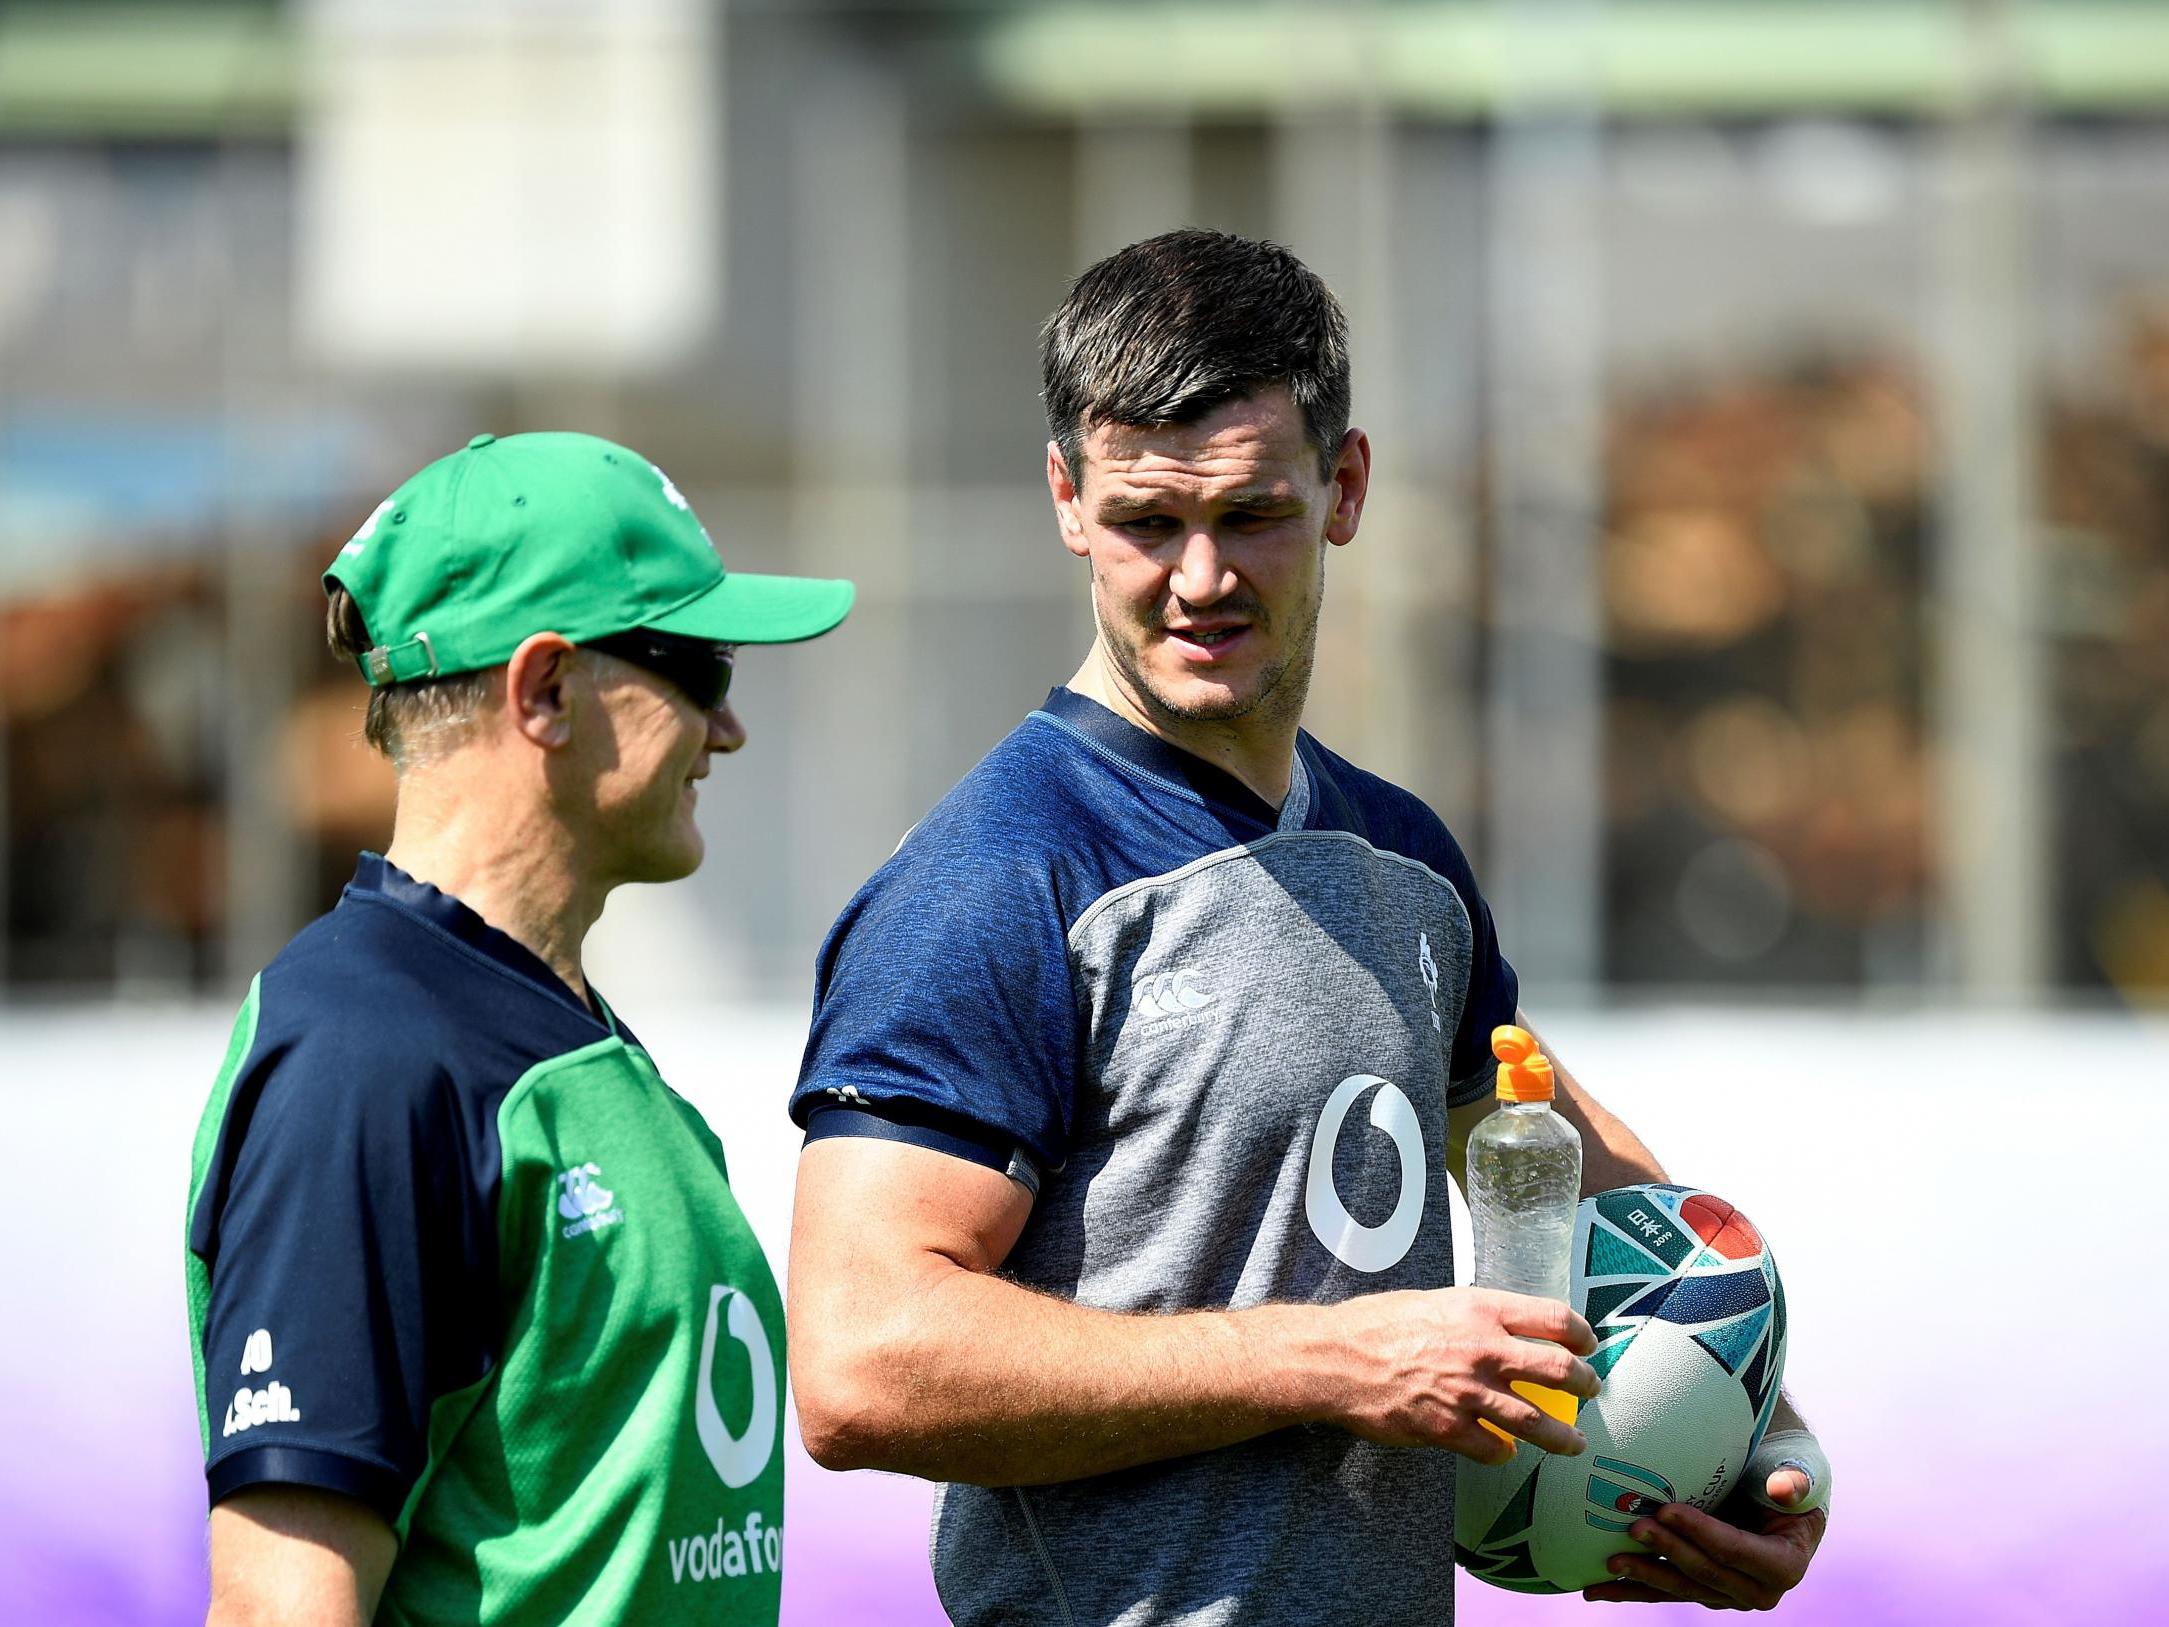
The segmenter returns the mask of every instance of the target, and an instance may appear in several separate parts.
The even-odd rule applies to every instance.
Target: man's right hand
[[[1335,1305],[1336,1336],[1348,1342],[1344,1359],[1356,1377],[1335,1408],[1331,1419],[1363,1438],[1384,1444],[1444,1447],[1486,1464],[1505,1463],[1514,1449],[1479,1424],[1482,1419],[1547,1451],[1575,1456],[1587,1448],[1582,1433],[1546,1414],[1509,1387],[1516,1379],[1592,1400],[1599,1392],[1599,1378],[1583,1357],[1595,1350],[1594,1335],[1585,1319],[1557,1301],[1484,1289],[1451,1288],[1364,1295]]]

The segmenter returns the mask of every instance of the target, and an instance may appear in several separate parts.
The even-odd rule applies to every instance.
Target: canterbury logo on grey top
[[[1195,973],[1185,968],[1181,971],[1149,973],[1137,979],[1132,987],[1131,1010],[1133,1015],[1142,1018],[1173,1016],[1197,1011],[1212,1003],[1214,995],[1199,985]]]

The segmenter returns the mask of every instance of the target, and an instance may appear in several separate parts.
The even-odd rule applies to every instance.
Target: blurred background
[[[117,1349],[106,1425],[42,1406],[10,1428],[79,1468],[80,1502],[17,1462],[0,1474],[23,1620],[183,1620],[203,1585],[176,1256],[188,1134],[246,980],[388,834],[392,781],[358,738],[365,688],[322,649],[317,572],[387,491],[476,432],[580,427],[638,446],[685,490],[733,567],[853,576],[860,608],[835,638],[746,658],[737,691],[753,739],[702,799],[712,858],[691,882],[618,895],[595,944],[596,979],[679,1048],[665,1070],[708,1103],[779,1257],[792,1141],[781,1115],[820,933],[912,822],[1074,663],[1089,638],[1081,580],[1046,509],[1035,331],[1082,266],[1129,241],[1186,222],[1280,239],[1320,270],[1347,305],[1377,482],[1360,541],[1334,558],[1311,727],[1327,744],[1423,793],[1469,848],[1535,1013],[1561,1012],[1582,1074],[1666,1114],[1661,1057],[1734,1035],[1733,1071],[1799,1085],[1708,1098],[1743,1139],[1774,1144],[1885,1111],[1883,1054],[1902,1056],[1924,1119],[1981,1116],[2038,1160],[2041,1111],[2083,1073],[2132,1158],[2169,1074],[2169,15],[2162,0],[1263,0],[825,3],[821,0],[0,0],[0,1051],[10,1112],[32,1126],[31,1213],[73,1212],[97,1182],[99,1226],[66,1225],[25,1270],[38,1325],[97,1326]],[[925,1591],[918,1487],[820,1475],[799,1461],[791,1609],[799,1620],[916,1620]],[[834,1512],[898,1542],[883,1608],[812,1591],[844,1550],[806,1547]],[[2007,1175],[1987,1143],[1915,1193],[1921,1240]],[[1769,1157],[1708,1178],[1761,1214],[1802,1199]],[[1800,1211],[1835,1275],[1878,1222]],[[2096,1149],[2044,1177],[2136,1204],[2154,1171],[2105,1182]],[[53,1383],[50,1348],[22,1343],[1,1376],[23,1397]],[[1973,1304],[1913,1353],[1925,1365],[1982,1336]],[[1907,1594],[1887,1553],[1844,1617]],[[1469,1586],[1466,1619],[1533,1620],[1529,1606]],[[1883,1390],[1875,1364],[1824,1354],[1831,1380]],[[2032,1235],[2042,1274],[2072,1289],[2069,1254]],[[113,1547],[113,1478],[133,1486],[128,1543]],[[2157,1341],[2114,1302],[2091,1319]]]

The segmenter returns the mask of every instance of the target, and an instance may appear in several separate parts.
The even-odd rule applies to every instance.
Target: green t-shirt
[[[188,1222],[188,1293],[210,1501],[268,1482],[320,1487],[364,1500],[400,1538],[377,1618],[389,1623],[775,1622],[781,1593],[784,1336],[780,1294],[730,1189],[722,1146],[613,1016],[595,1014],[528,952],[450,898],[367,855],[337,909],[303,931],[254,983],[195,1139]]]

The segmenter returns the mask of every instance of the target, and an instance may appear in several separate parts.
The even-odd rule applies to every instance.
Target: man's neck
[[[445,764],[411,773],[402,778],[394,835],[385,857],[401,870],[451,896],[541,959],[583,1000],[590,999],[580,957],[585,936],[601,913],[607,888],[580,882],[575,837],[548,814]]]
[[[1276,810],[1284,803],[1292,783],[1300,715],[1271,716],[1263,706],[1237,719],[1199,720],[1175,716],[1155,706],[1119,672],[1096,640],[1067,687],[1102,705],[1152,735],[1228,773]]]

